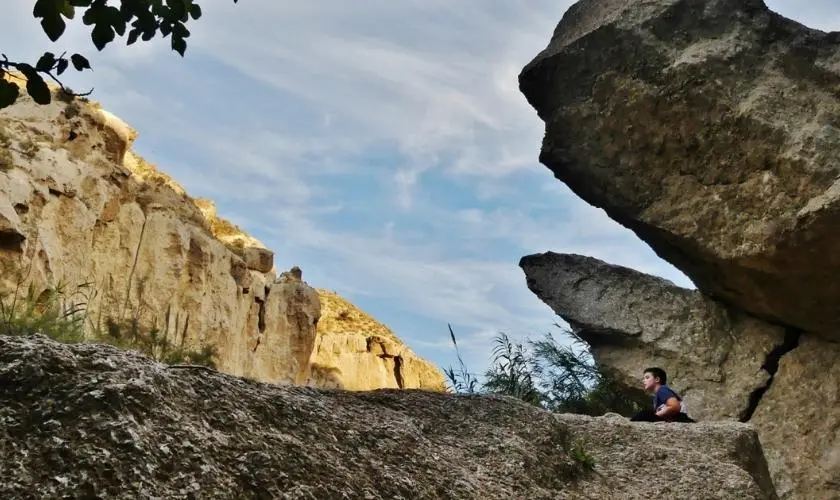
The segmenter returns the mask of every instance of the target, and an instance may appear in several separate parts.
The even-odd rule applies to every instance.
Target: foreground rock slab
[[[137,354],[102,345],[62,345],[40,336],[0,339],[0,497],[60,498],[67,496],[122,498],[534,498],[642,499],[657,498],[776,499],[756,434],[748,425],[736,423],[681,425],[631,423],[621,418],[554,415],[508,398],[468,397],[429,392],[388,390],[356,392],[269,385],[208,370],[161,365]],[[583,456],[593,457],[594,471],[581,466]]]
[[[762,318],[840,339],[840,316],[835,305],[840,294],[840,280],[825,278],[840,275],[840,232],[840,93],[840,36],[807,28],[770,11],[761,0],[581,0],[566,11],[548,45],[520,74],[520,88],[547,126],[540,160],[578,195],[645,239],[658,254],[685,272],[702,291]]]

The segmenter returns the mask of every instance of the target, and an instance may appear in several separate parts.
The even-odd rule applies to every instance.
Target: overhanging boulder
[[[547,126],[540,159],[579,196],[637,234],[661,256],[685,272],[703,292],[766,319],[839,339],[840,315],[836,306],[840,291],[840,231],[840,40],[840,34],[816,31],[771,12],[761,0],[582,0],[567,10],[548,45],[520,74],[520,88]]]

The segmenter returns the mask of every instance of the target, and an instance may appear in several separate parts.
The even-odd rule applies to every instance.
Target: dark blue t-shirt
[[[681,403],[681,412],[682,410],[682,398],[674,391],[666,385],[662,385],[655,393],[653,399],[653,403],[654,411],[658,410],[660,406],[664,405],[668,399],[672,397],[676,397]]]

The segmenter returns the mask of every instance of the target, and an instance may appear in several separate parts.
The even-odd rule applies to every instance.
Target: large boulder
[[[670,384],[684,396],[690,414],[701,421],[737,420],[750,422],[758,430],[778,494],[785,499],[836,500],[840,470],[840,365],[840,344],[768,323],[706,297],[698,291],[681,288],[666,280],[585,256],[547,252],[523,257],[520,262],[530,290],[570,324],[574,331],[590,344],[597,363],[623,374],[627,385],[640,387],[642,371],[649,366],[662,366],[668,374]]]
[[[840,291],[840,253],[836,252],[840,239],[840,126],[840,35],[810,29],[770,11],[761,0],[582,0],[567,10],[546,48],[520,72],[520,88],[547,126],[540,160],[578,195],[636,233],[661,256],[685,272],[702,291],[760,317],[840,339],[840,318],[836,306]]]
[[[737,423],[657,424],[632,423],[622,418],[555,415],[511,398],[462,396],[422,391],[380,390],[366,393],[270,385],[195,367],[161,365],[137,354],[102,345],[63,345],[40,336],[0,338],[0,497],[76,498],[417,498],[646,499],[653,498],[776,499],[757,435],[749,425]]]

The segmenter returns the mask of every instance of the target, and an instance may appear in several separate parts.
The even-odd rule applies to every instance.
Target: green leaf
[[[67,0],[60,0],[61,4],[59,5],[60,13],[65,17],[69,19],[73,19],[75,14],[75,7]]]
[[[47,35],[50,40],[54,42],[60,38],[66,29],[66,24],[59,14],[54,16],[44,17],[41,22],[42,29]]]
[[[134,44],[137,40],[139,36],[140,32],[137,28],[135,28],[130,31],[129,31],[126,43],[126,45],[130,45]]]
[[[95,25],[91,33],[91,38],[97,49],[101,51],[105,46],[113,40],[115,35],[113,29],[107,24],[101,22]]]
[[[38,60],[35,67],[37,71],[46,72],[52,69],[56,62],[55,55],[50,52],[45,52]]]
[[[75,53],[71,55],[71,61],[74,67],[78,71],[82,71],[85,69],[92,69],[87,59],[81,55]]]
[[[0,109],[10,106],[17,100],[19,93],[19,89],[17,85],[4,79],[2,74],[0,74]]]
[[[27,80],[26,87],[28,93],[36,103],[44,105],[51,103],[51,93],[45,81],[32,66],[22,64],[17,68],[23,73]]]
[[[61,75],[68,67],[69,63],[68,59],[62,58],[58,60],[57,67],[56,69],[57,75]]]
[[[65,23],[61,16],[61,10],[67,6],[66,0],[36,0],[33,10],[33,16],[37,19],[41,19],[41,24],[42,28],[51,41],[55,42],[61,37],[66,27]]]
[[[189,13],[192,18],[192,19],[196,20],[200,18],[202,14],[202,12],[201,7],[197,4],[192,4],[189,9]]]
[[[186,41],[181,38],[176,37],[172,37],[171,45],[172,49],[179,53],[183,58],[187,45]]]

